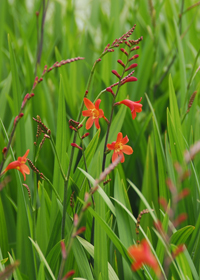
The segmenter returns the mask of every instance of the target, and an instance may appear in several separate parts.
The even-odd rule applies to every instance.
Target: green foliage
[[[8,154],[2,152],[0,173],[11,163],[30,149],[28,157],[39,171],[27,174],[26,183],[16,169],[0,174],[0,279],[22,279],[62,279],[67,272],[73,269],[75,279],[159,279],[153,269],[145,265],[143,270],[131,271],[132,259],[128,253],[128,248],[139,240],[147,239],[152,252],[160,267],[164,279],[199,279],[200,239],[200,218],[199,214],[200,192],[200,157],[198,153],[200,144],[199,64],[200,16],[199,3],[192,1],[155,0],[143,1],[71,1],[56,0],[12,1],[0,0],[0,151],[8,146]],[[113,51],[103,53],[106,46],[130,30],[135,23],[135,29],[129,39],[136,40],[143,36],[138,48],[131,55],[140,54],[137,59],[130,62],[139,64],[133,75],[138,81],[113,88],[116,98],[105,89],[120,80],[110,72],[116,69],[123,77],[129,74],[116,60],[120,59],[125,63],[128,59],[120,48],[130,49],[123,43]],[[110,126],[102,117],[99,121],[101,129],[97,130],[94,124],[89,131],[89,137],[81,138],[86,132],[86,120],[81,113],[85,108],[83,101],[84,96],[94,102],[99,98],[106,118],[110,121]],[[111,164],[113,151],[107,154],[106,144],[115,141],[119,132],[128,137],[128,143],[134,150],[133,155],[125,155],[125,163]],[[142,110],[133,121],[130,110],[122,104],[114,107],[114,103],[127,99],[137,101],[142,97]],[[36,139],[39,124],[31,119],[39,115],[43,124],[51,130]],[[68,127],[70,119],[80,122],[83,126],[77,133]],[[23,107],[23,100],[27,93],[34,93]],[[173,254],[185,244],[184,250],[175,259]],[[191,151],[191,160],[186,159],[186,150]],[[187,219],[180,223],[181,216],[187,212]],[[81,146],[83,150],[72,147],[71,142]],[[65,244],[65,253],[61,247],[61,239]],[[191,98],[194,91],[198,91],[195,98]],[[108,185],[102,183],[110,178]],[[191,147],[196,144],[196,152]],[[92,192],[94,186],[99,188]],[[139,235],[135,230],[136,223]]]

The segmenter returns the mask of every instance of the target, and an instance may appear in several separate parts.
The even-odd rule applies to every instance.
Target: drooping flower
[[[129,146],[124,144],[128,143],[129,140],[127,136],[126,135],[123,139],[123,136],[121,132],[119,132],[117,136],[117,140],[111,143],[112,144],[107,144],[107,148],[110,150],[114,150],[114,152],[112,156],[112,162],[114,162],[117,158],[119,155],[121,158],[121,162],[122,164],[125,160],[123,152],[124,153],[128,155],[129,155],[133,153],[133,149]]]
[[[90,129],[93,124],[93,122],[98,130],[100,127],[99,122],[99,118],[100,118],[104,117],[104,113],[102,109],[99,109],[99,107],[101,100],[99,99],[93,104],[89,99],[85,98],[84,99],[84,103],[88,110],[82,111],[82,115],[88,117],[89,117],[86,123],[86,129]]]
[[[142,99],[142,96],[139,101],[135,101],[135,102],[128,99],[122,100],[124,101],[120,101],[114,104],[116,105],[123,104],[129,107],[131,111],[132,117],[132,119],[135,119],[136,117],[136,113],[138,113],[142,111],[142,106],[144,105],[140,104],[140,103]]]
[[[2,173],[2,174],[6,172],[11,169],[16,169],[20,171],[24,177],[24,182],[26,179],[26,175],[24,174],[30,174],[30,170],[29,170],[28,166],[25,165],[29,151],[29,149],[28,149],[25,154],[24,156],[20,157],[15,161],[14,161],[9,164],[8,165]]]
[[[160,269],[157,261],[155,257],[152,253],[149,245],[147,241],[145,240],[144,240],[138,245],[132,245],[128,250],[129,255],[134,259],[134,261],[131,267],[133,271],[139,270],[142,266],[144,264],[150,266],[155,272],[158,276],[160,273]]]

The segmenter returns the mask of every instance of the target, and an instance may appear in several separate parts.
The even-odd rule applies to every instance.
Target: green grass
[[[28,157],[49,180],[43,180],[31,170],[24,183],[21,173],[15,170],[10,170],[0,178],[0,279],[4,280],[6,274],[11,279],[58,279],[61,263],[65,263],[62,278],[70,270],[75,270],[74,278],[91,279],[157,279],[155,273],[147,266],[136,272],[131,271],[132,260],[126,250],[138,240],[135,230],[138,214],[145,209],[154,210],[142,216],[139,231],[139,239],[147,239],[151,245],[151,249],[159,263],[164,279],[199,279],[200,275],[199,267],[200,225],[199,211],[200,195],[200,156],[198,152],[190,162],[185,161],[183,153],[200,140],[200,122],[199,77],[200,5],[190,8],[196,1],[151,0],[147,1],[89,1],[85,6],[79,1],[47,1],[33,0],[30,7],[25,1],[12,1],[0,0],[0,150],[6,147],[11,139],[11,144],[4,162],[2,153],[3,169],[11,162],[22,156],[30,149]],[[90,89],[87,96],[92,102],[100,95],[101,105],[106,118],[110,119],[113,96],[104,89],[119,80],[110,72],[115,69],[121,74],[123,69],[116,60],[126,61],[126,57],[120,50],[121,46],[128,51],[128,47],[124,45],[114,48],[114,52],[107,52],[93,68],[96,60],[100,57],[106,46],[127,32],[135,23],[136,27],[130,38],[136,40],[143,35],[143,39],[139,44],[140,48],[130,54],[139,54],[138,58],[130,63],[138,63],[134,75],[139,80],[121,86],[115,102],[127,99],[137,101],[142,97],[143,110],[132,120],[130,109],[122,105],[114,107],[113,118],[107,143],[111,143],[116,140],[118,132],[129,138],[128,144],[135,150],[132,155],[125,155],[125,162],[118,165],[113,171],[109,171],[105,180],[112,179],[106,186],[99,182],[99,190],[90,197],[91,206],[83,212],[84,198],[101,174],[102,170],[103,153],[108,125],[104,119],[99,120],[101,129],[97,131],[94,125],[89,131],[90,135],[82,140],[77,137],[76,143],[84,147],[85,159],[80,149],[73,149],[71,145],[74,141],[74,132],[69,127],[68,120],[78,120],[80,111],[87,109],[82,106],[86,90]],[[52,140],[46,139],[41,149],[35,146],[37,125],[33,120],[38,115],[50,130]],[[19,114],[24,95],[33,92],[34,96],[27,103],[23,111],[24,115],[19,121],[12,137],[14,119]],[[37,51],[40,38],[43,12],[43,3],[47,6],[40,63],[37,64]],[[48,70],[56,62],[76,57],[84,57],[84,60],[74,61],[53,69],[42,76],[46,64]],[[182,243],[186,246],[185,251],[172,261],[170,266],[166,266],[166,257],[171,258],[173,250]],[[181,213],[187,213],[187,219],[175,228],[172,223]],[[154,224],[159,219],[169,238],[168,243]],[[159,203],[159,197],[163,197],[172,211],[169,216]],[[64,239],[68,253],[67,260],[63,260],[60,243]],[[190,190],[189,195],[177,202],[177,194],[186,188]],[[79,236],[72,238],[71,233],[81,227],[86,227],[86,231]],[[86,132],[84,116],[79,116],[83,126],[79,131],[81,136]],[[36,76],[44,78],[33,91],[32,87]],[[73,219],[75,212],[81,219],[76,229]],[[197,94],[188,113],[190,98],[195,90]],[[112,151],[106,157],[106,169],[111,164]],[[175,191],[169,191],[169,181],[175,185]],[[30,190],[31,198],[23,184],[27,184]],[[177,161],[182,170],[177,170]],[[63,211],[66,217],[63,224]],[[42,135],[38,140],[38,145],[42,139]],[[39,11],[38,18],[35,11]]]

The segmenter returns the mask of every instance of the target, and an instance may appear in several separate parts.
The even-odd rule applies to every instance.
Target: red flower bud
[[[66,259],[67,256],[66,251],[64,240],[63,242],[62,240],[60,244],[61,246],[62,258],[65,259]]]
[[[78,149],[82,150],[82,148],[78,145],[75,143],[71,143],[71,146],[74,147],[78,148]]]
[[[86,227],[82,227],[75,232],[77,233],[74,233],[72,237],[74,237],[82,233],[86,230]]]
[[[120,79],[121,79],[121,77],[116,70],[112,70],[111,72],[115,75]]]
[[[185,213],[183,213],[179,215],[177,219],[173,222],[174,226],[175,227],[176,227],[180,224],[187,219],[187,214]]]
[[[72,270],[68,272],[62,279],[62,280],[66,280],[67,279],[75,274],[75,270]]]
[[[134,63],[135,64],[132,64],[127,68],[124,70],[126,71],[130,70],[136,67],[137,67],[138,64]]]
[[[105,47],[104,52],[107,51],[110,46],[110,44],[109,44]]]
[[[82,139],[87,138],[85,137],[89,136],[89,133],[85,133],[81,138]]]
[[[125,68],[125,64],[121,61],[123,60],[117,60],[117,62],[121,65],[123,65],[121,66]]]
[[[136,46],[132,48],[131,51],[132,51],[136,50],[140,48],[139,46]]]
[[[2,151],[2,154],[5,155],[7,151],[7,147],[4,147]]]
[[[115,94],[112,89],[113,88],[109,87],[105,89],[107,90],[105,91],[110,92],[114,97],[115,95]]]
[[[38,83],[38,77],[36,77],[34,81],[33,87],[32,90],[34,90]]]
[[[130,47],[132,46],[128,43],[130,42],[125,41],[125,44],[129,47]],[[129,37],[128,35],[127,37]]]
[[[128,56],[128,54],[124,48],[119,49],[127,56]]]
[[[129,62],[133,60],[134,59],[138,58],[140,56],[137,54],[133,56],[128,60]]]
[[[135,77],[129,77],[120,84],[122,85],[128,82],[132,82],[137,81],[137,78]]]
[[[42,76],[46,73],[47,69],[47,65],[45,65],[44,68],[42,75]]]
[[[74,226],[76,227],[78,224],[78,215],[79,214],[75,213],[73,221],[74,221]]]
[[[180,253],[182,253],[185,249],[184,244],[180,244],[182,245],[179,245],[173,253],[172,256],[174,260]]]

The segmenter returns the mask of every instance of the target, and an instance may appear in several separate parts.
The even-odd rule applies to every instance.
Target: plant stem
[[[109,123],[107,129],[107,130],[104,146],[103,158],[102,167],[102,173],[105,169],[106,157],[107,156],[106,152],[108,139],[111,125],[114,111],[114,106],[115,100],[118,94],[119,90],[121,86],[120,84],[121,80],[124,75],[127,64],[128,66],[128,61],[130,53],[130,51],[127,57],[127,61],[123,71],[120,80],[119,78],[119,82],[116,92],[114,97],[113,95],[113,99],[111,113]]]
[[[63,210],[62,220],[61,233],[61,238],[64,239],[65,235],[65,221],[66,217],[67,201],[67,195],[69,178],[71,171],[73,159],[74,153],[74,147],[72,147],[69,163],[67,174],[64,186],[64,191]],[[97,63],[101,60],[97,59],[94,64],[90,73],[90,74],[87,85],[85,94],[84,95],[85,98],[90,88],[92,79],[94,74],[94,73]],[[82,101],[78,116],[77,121],[78,123],[80,120],[82,115],[83,105],[84,107],[84,102],[82,99]],[[75,133],[74,132],[73,143],[75,143],[77,138],[77,134]],[[105,52],[101,54],[100,58],[101,58],[108,52]]]
[[[50,137],[51,143],[55,154],[58,161],[59,167],[64,181],[66,181],[67,177],[66,179],[65,174],[62,168],[60,160],[58,156],[55,144],[52,137]]]
[[[58,280],[61,280],[64,271],[65,263],[66,262],[70,252],[73,242],[74,238],[76,237],[76,233],[82,219],[85,211],[89,205],[89,201],[90,197],[92,197],[94,192],[96,187],[93,187],[94,191],[91,188],[90,192],[81,209],[80,216],[79,214],[78,220],[76,224],[74,222],[73,224],[71,232],[71,234],[70,238],[68,242],[66,253],[66,258],[62,260],[59,272]]]

